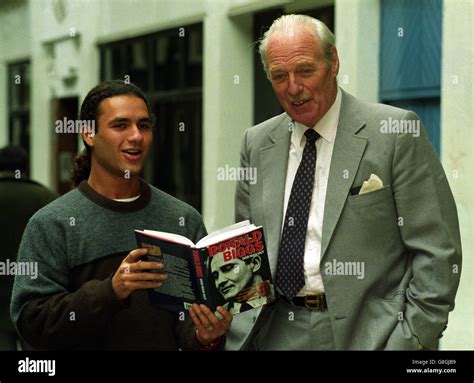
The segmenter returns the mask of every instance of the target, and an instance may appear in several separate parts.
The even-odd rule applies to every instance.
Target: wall
[[[441,124],[441,159],[456,200],[459,217],[463,250],[463,264],[461,276],[461,281],[456,301],[456,307],[449,319],[448,329],[441,341],[441,348],[446,349],[474,349],[474,307],[473,303],[474,281],[474,260],[472,256],[474,252],[474,169],[474,90],[473,86],[474,70],[474,52],[473,48],[474,34],[474,4],[470,1],[450,1],[444,0],[442,55]]]
[[[379,54],[380,30],[380,5],[379,0],[337,0],[335,4],[335,34],[340,63],[338,82],[341,87],[353,95],[364,100],[374,102],[378,102]]]
[[[0,3],[0,148],[8,144],[8,117],[7,113],[8,107],[8,90],[7,86],[8,82],[7,75],[8,64],[17,61],[28,59],[31,46],[31,33],[28,27],[29,23],[29,15],[30,11],[26,0]]]
[[[239,152],[242,135],[245,129],[252,125],[253,107],[253,77],[251,47],[252,29],[250,15],[246,15],[230,17],[226,15],[227,9],[221,3],[209,2],[204,32],[205,39],[204,50],[205,63],[204,68],[204,126],[203,191],[203,214],[208,230],[211,231],[230,224],[234,222],[234,197],[235,183],[232,179],[221,180],[217,178],[219,168],[229,166],[239,166]]]

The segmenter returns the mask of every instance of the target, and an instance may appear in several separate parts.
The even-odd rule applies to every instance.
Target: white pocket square
[[[364,181],[358,194],[362,194],[378,190],[379,189],[383,188],[383,183],[381,179],[375,174],[371,174],[368,180]]]

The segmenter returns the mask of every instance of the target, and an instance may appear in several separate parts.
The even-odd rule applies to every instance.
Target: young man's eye
[[[126,127],[126,124],[124,123],[116,123],[118,124],[114,124],[113,127],[118,129],[122,129]]]

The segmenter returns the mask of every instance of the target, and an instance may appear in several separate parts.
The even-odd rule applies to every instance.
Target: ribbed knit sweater
[[[170,232],[186,236],[195,242],[205,235],[206,231],[201,217],[195,209],[142,181],[141,196],[133,202],[121,202],[108,199],[96,192],[84,181],[75,189],[56,200],[39,211],[30,219],[21,242],[19,253],[19,262],[37,262],[39,275],[35,279],[28,275],[16,276],[12,295],[11,316],[21,336],[34,347],[46,349],[112,349],[171,350],[196,348],[193,328],[190,320],[180,321],[178,314],[166,311],[150,304],[146,290],[135,290],[123,304],[116,296],[111,285],[112,277],[125,256],[137,246],[133,229],[150,229]]]

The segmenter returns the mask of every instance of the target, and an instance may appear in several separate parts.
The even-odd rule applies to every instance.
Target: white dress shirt
[[[340,112],[341,100],[341,91],[338,87],[336,99],[332,106],[319,122],[313,127],[321,137],[316,142],[317,156],[314,183],[305,242],[304,266],[305,276],[305,285],[297,295],[302,296],[307,294],[322,293],[324,289],[320,271],[321,245],[321,239],[326,193],[331,160]],[[284,217],[285,217],[292,186],[299,165],[301,161],[304,147],[306,143],[304,132],[309,128],[296,122],[291,137],[285,189],[284,206]]]

